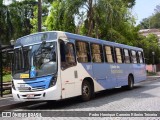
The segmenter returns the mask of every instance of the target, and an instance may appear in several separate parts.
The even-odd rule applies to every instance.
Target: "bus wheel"
[[[90,100],[92,95],[92,91],[90,83],[87,81],[83,81],[82,86],[82,99],[83,101],[87,101]]]
[[[128,84],[127,88],[131,90],[132,88],[133,90],[134,84],[134,79],[132,75],[129,75],[128,78]]]

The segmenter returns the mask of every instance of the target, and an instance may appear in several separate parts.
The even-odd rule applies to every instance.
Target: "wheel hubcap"
[[[133,86],[133,81],[131,77],[129,78],[130,84],[131,89]]]
[[[89,87],[85,85],[84,85],[83,89],[83,93],[84,95],[89,96]]]

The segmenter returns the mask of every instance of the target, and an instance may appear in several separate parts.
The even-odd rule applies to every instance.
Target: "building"
[[[153,34],[157,36],[159,39],[159,47],[160,45],[160,30],[158,29],[143,29],[139,31],[140,34],[147,37],[149,34]],[[153,72],[160,71],[160,65],[155,65],[151,64],[153,65],[146,65],[146,70],[149,72]],[[153,54],[153,53],[152,52],[152,54]]]
[[[159,39],[159,45],[160,43],[160,29],[143,29],[139,31],[140,34],[144,36],[149,36],[147,35],[152,34],[157,35],[157,36]]]

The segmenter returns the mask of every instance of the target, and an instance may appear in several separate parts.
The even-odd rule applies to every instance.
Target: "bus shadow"
[[[59,101],[54,101],[46,102],[45,104],[37,106],[27,107],[26,107],[22,109],[33,110],[67,110],[80,109],[94,107],[99,107],[104,105],[110,103],[126,98],[130,98],[137,99],[147,98],[154,97],[154,95],[144,92],[150,90],[155,89],[160,86],[156,84],[152,84],[140,83],[136,85],[135,85],[134,89],[130,90],[127,90],[123,88],[116,88],[102,91],[95,94],[95,98],[90,101],[86,102],[82,102],[80,98],[81,97],[76,97],[63,100]]]

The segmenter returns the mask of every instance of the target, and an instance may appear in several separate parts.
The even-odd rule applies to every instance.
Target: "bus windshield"
[[[16,48],[14,51],[14,55],[13,70],[13,78],[33,78],[38,77],[45,76],[49,75],[54,74],[57,72],[57,57],[56,42],[42,42],[42,43],[29,46],[23,47],[22,45],[20,48]]]

